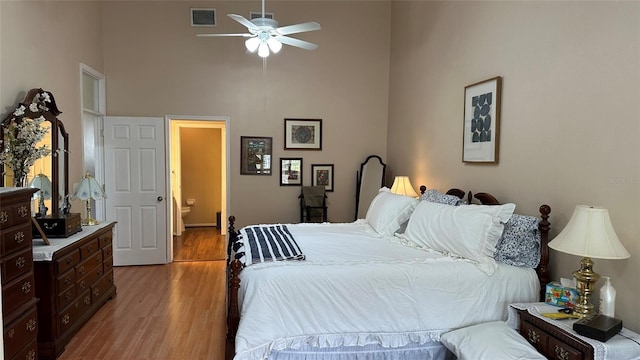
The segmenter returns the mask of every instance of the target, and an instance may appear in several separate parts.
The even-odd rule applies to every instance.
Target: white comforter
[[[320,347],[362,345],[374,343],[387,347],[403,346],[409,343],[423,343],[439,339],[440,334],[450,329],[493,320],[506,320],[508,303],[538,301],[539,284],[534,270],[501,264],[493,275],[488,276],[466,260],[453,258],[403,245],[399,239],[392,240],[373,237],[367,233],[364,222],[343,224],[295,224],[288,227],[306,256],[305,261],[285,261],[252,265],[242,270],[240,294],[241,318],[236,338],[236,360],[266,358],[272,349],[297,348],[304,344]]]

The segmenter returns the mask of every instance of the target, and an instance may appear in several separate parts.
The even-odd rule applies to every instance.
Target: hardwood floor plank
[[[114,272],[115,282],[118,288],[118,296],[99,310],[69,343],[59,360],[141,359],[205,359],[220,360],[224,359],[226,325],[225,320],[225,261],[192,261],[153,266],[115,267]]]

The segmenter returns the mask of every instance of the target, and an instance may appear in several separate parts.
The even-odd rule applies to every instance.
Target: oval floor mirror
[[[377,195],[379,190],[384,184],[386,165],[378,155],[369,155],[366,159],[360,166],[360,170],[357,174],[356,203],[356,210],[355,219],[364,219],[370,204],[373,199]]]

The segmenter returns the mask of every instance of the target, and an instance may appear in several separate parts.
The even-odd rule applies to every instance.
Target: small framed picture
[[[271,137],[259,137],[241,136],[241,175],[271,175],[272,139]]]
[[[495,77],[465,87],[464,112],[463,141],[463,162],[470,163],[498,163],[498,146],[500,124],[501,90],[502,77]]]
[[[285,119],[285,150],[292,149],[315,150],[322,150],[322,119]]]
[[[325,186],[326,191],[331,192],[334,190],[334,164],[312,164],[312,186]]]
[[[302,186],[302,180],[303,158],[280,158],[281,167],[280,168],[280,186]]]

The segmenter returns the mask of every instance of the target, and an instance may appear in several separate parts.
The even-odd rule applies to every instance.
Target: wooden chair
[[[323,186],[303,186],[299,197],[300,199],[300,222],[327,222],[327,211],[325,187]]]

